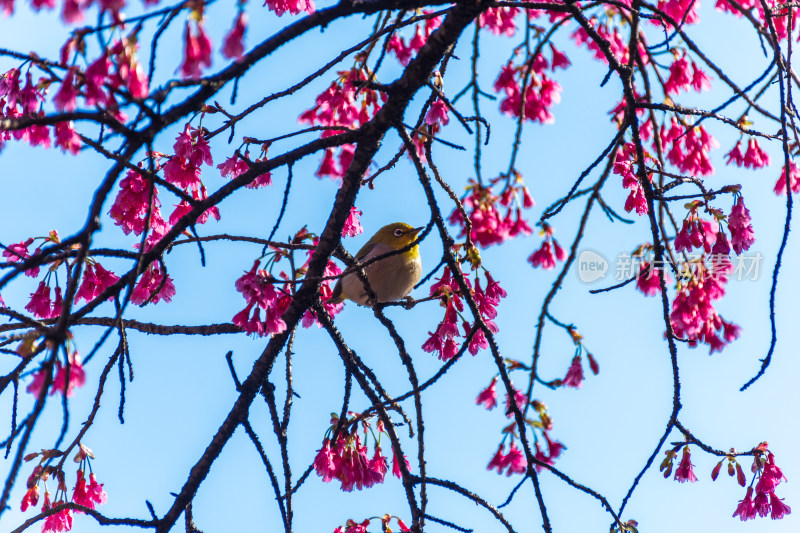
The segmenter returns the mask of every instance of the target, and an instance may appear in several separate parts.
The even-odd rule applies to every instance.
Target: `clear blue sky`
[[[780,170],[778,144],[767,146],[774,164],[759,173],[723,166],[722,157],[737,138],[715,124],[708,126],[723,147],[715,152],[716,174],[708,179],[709,187],[739,182],[753,217],[757,241],[753,248],[766,258],[758,281],[731,282],[718,310],[743,328],[741,338],[710,358],[705,348],[679,347],[684,406],[681,421],[714,448],[745,450],[767,439],[789,481],[777,491],[796,512],[782,521],[741,522],[730,517],[744,491],[727,477],[711,482],[712,457],[693,452],[697,484],[679,484],[650,471],[622,517],[638,520],[641,532],[662,533],[680,530],[796,532],[800,507],[796,377],[800,370],[795,354],[793,298],[800,290],[796,276],[797,242],[789,243],[777,303],[779,343],[769,372],[744,394],[737,389],[755,373],[769,341],[767,296],[770,276],[783,225],[785,201],[771,192]],[[98,420],[84,441],[98,456],[92,465],[110,498],[99,510],[108,516],[148,517],[145,498],[162,514],[237,396],[223,357],[231,349],[240,376],[245,376],[267,341],[236,335],[208,339],[151,337],[129,333],[135,380],[127,388],[124,426],[117,422],[118,382],[111,378]],[[671,406],[671,374],[659,299],[646,299],[631,287],[596,296],[571,273],[551,309],[556,318],[576,325],[602,368],[580,391],[535,389],[535,397],[547,403],[554,420],[553,436],[569,447],[556,464],[563,472],[607,496],[616,507],[663,431]],[[548,204],[562,196],[615,132],[606,114],[620,98],[618,81],[599,88],[606,69],[575,48],[562,30],[554,42],[570,56],[574,66],[555,75],[564,90],[554,126],[526,125],[519,167],[537,202],[528,217],[534,222]],[[499,411],[485,412],[473,400],[496,372],[488,352],[460,360],[439,385],[424,394],[429,475],[454,480],[500,504],[517,481],[485,470],[507,422]],[[90,154],[74,158],[9,142],[1,154],[0,242],[12,243],[56,229],[63,235],[73,234],[84,222],[88,201],[108,165]],[[227,322],[243,305],[232,283],[261,251],[256,245],[207,244],[207,268],[200,269],[197,248],[183,245],[165,257],[178,291],[173,303],[132,310],[129,317],[171,325]],[[203,532],[273,530],[282,526],[272,492],[254,449],[238,430],[195,498],[194,521]],[[297,394],[290,433],[293,471],[297,477],[312,460],[328,425],[329,412],[340,410],[343,369],[335,348],[324,332],[314,327],[301,331],[295,344],[294,374]],[[528,361],[539,307],[556,274],[533,269],[524,260],[540,243],[536,235],[483,251],[484,264],[510,293],[500,306],[498,342],[505,356]],[[348,520],[390,513],[410,520],[401,485],[395,478],[367,491],[346,493],[312,475],[296,498],[295,530],[327,532]],[[353,19],[292,43],[241,81],[238,107],[304,77],[372,22]],[[710,3],[703,3],[697,41],[742,86],[760,74],[766,64],[757,40],[739,20],[717,14]],[[403,220],[418,226],[428,219],[423,194],[409,162],[404,160],[356,199],[367,234],[389,222]],[[396,395],[407,390],[406,374],[385,331],[366,310],[349,303],[335,321],[356,351]],[[222,220],[198,229],[202,234],[235,233],[266,237],[276,218],[287,171],[277,170],[272,188],[245,192],[220,204]],[[322,231],[337,184],[313,177],[319,160],[310,157],[294,167],[295,182],[278,238],[285,238],[306,224],[312,232]],[[555,531],[605,531],[610,521],[598,504],[545,473],[540,478]],[[32,14],[20,4],[14,17],[0,19],[0,46],[54,57],[65,36],[53,14]],[[292,129],[297,116],[332,79],[332,72],[285,103],[262,109],[237,129],[237,134],[266,138]],[[395,307],[387,311],[405,337],[420,376],[431,376],[442,363],[418,349],[442,316],[438,304],[428,303],[407,311]],[[643,220],[631,226],[611,223],[598,211],[592,215],[583,246],[611,258],[651,239]],[[429,513],[480,531],[500,531],[500,524],[454,494],[433,489]],[[494,128],[483,166],[488,178],[506,170],[513,132],[512,120],[498,115],[494,102],[482,103]],[[574,348],[560,329],[546,329],[541,370],[546,378],[563,377]],[[471,153],[438,148],[438,162],[446,180],[459,192],[473,174]],[[506,512],[519,531],[539,531],[539,515],[530,485],[525,485]],[[107,349],[87,367],[88,384],[72,398],[71,436],[88,412]],[[509,53],[509,40],[485,36],[480,81],[488,89]],[[247,43],[251,46],[287,20],[251,4]],[[462,87],[470,63],[466,38],[449,68],[445,91],[452,96]],[[58,405],[53,403],[33,436],[32,449],[51,446],[60,426]],[[582,200],[552,220],[561,244],[571,243]],[[215,5],[208,11],[211,37],[217,45],[233,19],[229,6]],[[255,401],[250,418],[269,451],[277,452],[264,403]],[[2,291],[5,302],[21,307],[36,284],[26,277]],[[17,512],[24,489],[19,482],[0,530],[10,530],[31,515]],[[106,218],[97,246],[134,244]],[[730,95],[716,80],[712,94],[683,99],[680,103],[710,107]],[[159,54],[160,81],[169,78],[178,65],[177,44]],[[603,197],[620,212],[626,196],[617,176],[610,177]],[[87,327],[75,330],[79,351],[88,353],[100,331]],[[446,139],[471,146],[471,140],[454,120],[442,133]],[[432,268],[442,246],[430,238],[421,245],[424,263]],[[74,532],[106,531],[89,518],[76,517]],[[389,135],[376,161],[386,163],[399,141]],[[174,133],[158,138],[155,150],[170,153]],[[236,146],[213,148],[215,163],[222,162]],[[210,170],[204,178],[211,191],[225,181]],[[0,398],[1,422],[11,410],[9,394]],[[164,36],[164,43],[179,43],[180,29],[176,26]],[[345,243],[352,253],[367,240],[364,234]],[[392,63],[381,79],[389,82],[400,70]],[[355,394],[352,409],[369,406],[363,395]],[[2,355],[0,369],[6,373],[16,361]],[[165,213],[178,202],[162,194]],[[16,65],[0,57],[0,72]],[[29,408],[33,399],[23,394],[21,410]],[[272,375],[280,384],[282,358]],[[728,211],[731,201],[722,198],[717,205]],[[401,428],[408,451],[413,444]],[[289,144],[275,144],[274,154]],[[413,296],[428,295],[422,287]]]

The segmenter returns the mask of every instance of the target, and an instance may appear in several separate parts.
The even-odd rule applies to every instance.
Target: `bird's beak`
[[[422,227],[414,228],[413,231],[414,235],[416,235],[420,233],[425,227],[426,226],[420,226]]]

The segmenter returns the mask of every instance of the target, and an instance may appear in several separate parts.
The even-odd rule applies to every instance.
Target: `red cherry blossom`
[[[182,76],[185,78],[199,78],[202,74],[202,67],[210,68],[212,64],[212,60],[211,56],[213,49],[212,44],[205,31],[202,21],[193,26],[187,20],[184,30],[184,39],[183,60],[179,68]]]
[[[566,387],[581,388],[584,378],[580,355],[576,355],[572,360],[571,366],[569,368],[566,375],[562,381],[562,385]]]
[[[350,212],[343,228],[342,233],[342,237],[353,237],[363,233],[363,229],[358,218],[363,213],[355,207],[351,207]]]
[[[488,387],[480,392],[476,399],[476,404],[483,404],[486,409],[491,410],[497,406],[497,398],[496,385],[497,377],[493,378]]]
[[[141,305],[149,301],[149,303],[156,304],[162,301],[169,303],[176,292],[172,279],[169,275],[164,275],[158,265],[152,264],[142,275],[135,286],[131,296],[131,302],[137,305]]]
[[[521,10],[516,7],[498,7],[496,8],[490,8],[482,12],[478,18],[478,26],[489,30],[496,35],[504,35],[510,37],[516,33],[517,29],[517,25],[515,19]]]
[[[692,482],[698,481],[693,472],[689,447],[688,445],[683,447],[683,453],[681,461],[675,472],[674,479],[682,483],[687,481]]]
[[[756,518],[757,514],[755,508],[752,498],[753,490],[752,486],[747,488],[745,499],[740,501],[733,515],[733,517],[739,516],[740,520],[744,521]]]
[[[770,159],[767,153],[760,148],[755,138],[751,137],[748,142],[747,150],[743,158],[743,164],[745,168],[757,169],[767,167],[770,163]]]
[[[800,193],[800,168],[792,161],[790,163],[789,180],[791,191],[794,193]],[[780,195],[786,194],[787,184],[785,164],[781,171],[780,177],[775,186],[774,189],[775,194]]]
[[[281,16],[287,12],[293,15],[299,14],[301,12],[306,12],[310,14],[315,11],[315,6],[313,0],[266,0],[264,4],[272,11]]]
[[[245,12],[239,12],[233,27],[224,39],[222,51],[223,56],[229,59],[241,59],[244,54],[244,48],[243,39],[246,28],[246,22],[247,20]]]

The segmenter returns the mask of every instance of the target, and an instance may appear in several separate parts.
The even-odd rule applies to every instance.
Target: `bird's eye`
[[[394,236],[397,237],[401,237],[404,233],[404,232],[401,228],[397,228],[399,229],[394,230]]]

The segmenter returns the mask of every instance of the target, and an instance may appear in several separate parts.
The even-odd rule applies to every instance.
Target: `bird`
[[[328,303],[340,303],[346,298],[360,305],[371,307],[376,303],[386,303],[406,298],[421,277],[422,267],[418,244],[400,253],[392,255],[368,265],[364,269],[369,285],[376,297],[376,301],[370,299],[366,287],[355,272],[346,275],[337,281]],[[354,258],[362,264],[371,259],[408,246],[414,241],[424,226],[416,228],[402,222],[396,222],[387,225],[378,230],[358,252]]]

